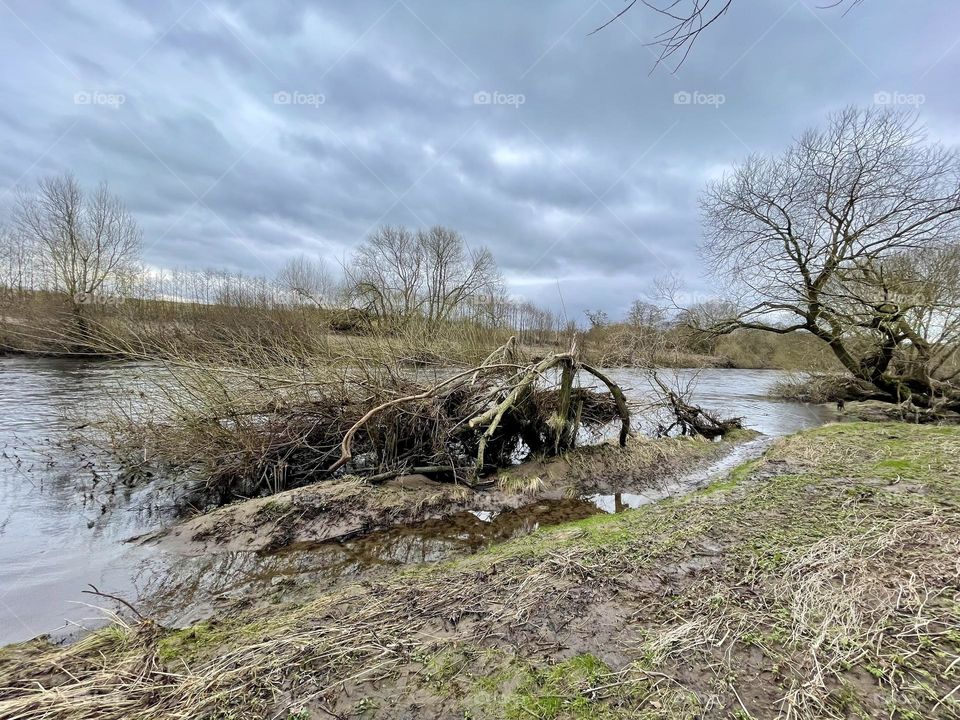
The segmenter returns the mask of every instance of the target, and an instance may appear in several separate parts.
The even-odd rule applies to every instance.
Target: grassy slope
[[[454,563],[410,570],[377,584],[356,586],[301,606],[258,610],[172,633],[146,623],[101,631],[66,649],[33,644],[8,648],[0,654],[0,717],[197,718],[289,717],[614,718],[774,717],[899,718],[960,717],[960,534],[960,429],[883,424],[852,424],[827,427],[784,440],[765,456],[698,494],[615,516],[602,516],[547,530]]]

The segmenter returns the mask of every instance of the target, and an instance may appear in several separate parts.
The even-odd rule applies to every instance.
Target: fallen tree
[[[691,403],[680,390],[672,388],[659,377],[656,372],[651,372],[652,383],[659,389],[659,406],[668,410],[668,414],[672,421],[669,425],[660,424],[656,434],[662,437],[671,435],[678,430],[680,435],[700,436],[712,439],[723,436],[737,429],[742,429],[742,418],[737,417],[722,419],[715,414]]]
[[[586,432],[599,440],[611,424],[619,421],[619,442],[624,445],[630,430],[630,410],[622,389],[601,371],[580,361],[576,347],[534,362],[525,358],[513,338],[478,366],[459,370],[428,384],[406,371],[394,367],[372,368],[366,365],[316,376],[297,367],[296,375],[273,369],[268,373],[195,367],[171,368],[172,384],[159,393],[174,406],[165,412],[150,410],[135,417],[128,415],[115,425],[114,439],[133,456],[185,466],[201,466],[205,490],[220,503],[236,497],[271,493],[348,473],[376,483],[408,472],[470,484],[483,475],[529,456],[553,457],[573,448]],[[592,377],[604,387],[600,390],[580,384],[580,376]]]

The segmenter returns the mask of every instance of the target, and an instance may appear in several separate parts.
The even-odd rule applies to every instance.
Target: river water
[[[144,368],[132,364],[0,357],[0,644],[24,640],[45,633],[66,637],[103,623],[108,600],[82,592],[92,587],[120,595],[148,609],[151,615],[171,624],[194,621],[245,595],[265,596],[278,589],[335,581],[402,564],[433,561],[531,532],[540,526],[636,506],[703,485],[745,459],[758,454],[772,439],[834,419],[830,412],[820,407],[770,401],[764,395],[781,375],[778,371],[708,370],[697,374],[693,400],[704,407],[744,418],[745,425],[764,436],[741,446],[712,466],[646,493],[588,497],[541,503],[496,515],[466,513],[450,518],[392,530],[349,542],[290,548],[273,556],[241,551],[194,558],[177,557],[124,540],[160,528],[174,520],[172,489],[164,488],[162,478],[132,490],[118,482],[108,455],[73,438],[85,418],[96,417],[109,402],[110,391],[119,385],[135,389]],[[609,374],[626,389],[631,402],[648,396],[647,380],[641,373],[613,369]],[[694,375],[691,371],[677,371],[677,379],[687,383]]]

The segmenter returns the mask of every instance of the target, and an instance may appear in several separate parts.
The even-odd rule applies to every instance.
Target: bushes
[[[629,425],[629,412],[618,388],[589,366],[581,366],[571,354],[552,355],[534,365],[522,357],[511,341],[479,367],[435,373],[427,380],[388,362],[366,358],[348,366],[279,362],[276,356],[251,357],[244,367],[183,362],[155,375],[143,407],[121,411],[109,425],[111,444],[132,459],[200,468],[208,500],[222,503],[239,496],[264,495],[347,472],[374,482],[411,472],[471,482],[478,472],[511,464],[522,451],[555,454],[571,448],[580,427],[601,427],[620,417],[624,437]],[[576,374],[581,369],[607,383],[612,392],[608,394],[573,386]],[[117,408],[128,407],[118,397]]]
[[[855,395],[856,384],[852,376],[837,374],[796,374],[777,381],[771,389],[770,395],[777,399],[817,404],[835,402],[848,399]]]

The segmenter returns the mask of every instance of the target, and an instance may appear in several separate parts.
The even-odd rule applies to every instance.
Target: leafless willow
[[[783,334],[799,331],[811,333],[828,345],[842,365],[858,379],[889,398],[928,408],[938,405],[960,407],[959,371],[955,356],[960,337],[960,159],[955,151],[927,141],[915,117],[899,111],[849,108],[830,117],[824,129],[805,132],[787,151],[776,157],[751,156],[730,175],[708,187],[702,199],[706,238],[702,253],[718,278],[728,281],[738,300],[738,311],[710,327],[715,333],[747,328]]]

